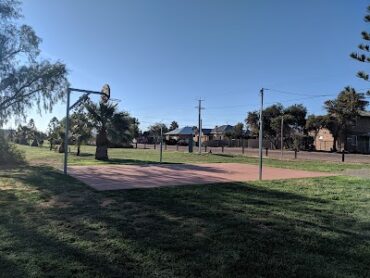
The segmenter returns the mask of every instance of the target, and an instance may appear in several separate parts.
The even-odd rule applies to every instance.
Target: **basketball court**
[[[73,166],[69,167],[69,174],[99,191],[128,189],[149,188],[196,184],[224,183],[231,182],[253,181],[258,180],[258,166],[254,165],[233,163],[214,163],[210,164],[167,164],[125,165]],[[263,180],[273,180],[297,178],[307,178],[329,176],[333,175],[329,173],[317,172],[267,167],[263,168]]]

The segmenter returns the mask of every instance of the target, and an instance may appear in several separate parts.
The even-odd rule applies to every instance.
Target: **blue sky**
[[[33,27],[43,41],[41,48],[43,57],[54,60],[58,59],[66,63],[70,71],[69,77],[72,87],[99,90],[105,82],[111,85],[112,97],[122,101],[118,105],[140,119],[142,129],[159,120],[168,123],[175,119],[181,125],[197,125],[197,98],[204,98],[203,127],[225,124],[234,124],[244,120],[247,112],[258,109],[259,102],[258,93],[261,87],[270,88],[297,93],[305,96],[293,95],[271,91],[266,93],[266,104],[277,102],[287,105],[302,103],[307,106],[310,113],[323,113],[322,104],[327,97],[315,98],[309,96],[325,94],[335,95],[347,84],[359,88],[367,88],[367,83],[355,77],[356,72],[364,66],[349,59],[349,55],[361,41],[359,33],[367,27],[362,18],[369,2],[365,0],[280,0],[155,0],[98,0],[23,0],[24,21]],[[65,105],[61,103],[55,107],[53,114],[30,113],[39,128],[45,130],[51,116],[64,117]]]

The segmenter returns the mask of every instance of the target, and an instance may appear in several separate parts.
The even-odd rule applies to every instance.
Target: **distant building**
[[[350,129],[347,135],[347,147],[349,152],[370,153],[370,111],[360,111],[358,116],[355,121],[355,123]],[[325,128],[321,128],[314,139],[314,145],[316,150],[327,151],[331,151],[333,147],[334,139],[330,131]],[[338,140],[337,145],[337,150],[342,150],[344,147],[344,142]]]
[[[205,128],[203,128],[202,131],[202,136],[201,138],[203,143],[212,140],[212,135],[211,133],[213,129]],[[195,132],[194,138],[194,142],[198,142],[199,138],[199,134],[197,129]]]
[[[189,139],[193,138],[194,134],[194,132],[193,127],[188,126],[184,126],[186,127],[176,129],[168,132],[164,134],[166,136],[166,140],[170,140],[172,139],[178,141],[182,140],[186,142],[187,144],[189,141]]]
[[[314,145],[316,150],[321,151],[331,151],[333,147],[334,139],[331,133],[328,129],[324,128],[321,128],[317,133],[316,137],[314,139]]]
[[[224,125],[220,126],[216,126],[211,132],[212,138],[214,140],[223,140],[230,135],[234,133],[234,127],[230,125]]]

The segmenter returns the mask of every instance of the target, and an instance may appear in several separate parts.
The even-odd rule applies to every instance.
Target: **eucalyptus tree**
[[[149,127],[149,135],[153,138],[154,142],[154,143],[158,143],[161,136],[161,131],[162,133],[162,135],[170,130],[168,128],[164,123],[156,123],[150,126]]]
[[[281,104],[275,104],[267,107],[263,110],[263,119],[264,137],[272,143],[277,147],[278,142],[277,138],[278,132],[278,128],[275,127],[274,122],[283,114],[284,108]],[[259,128],[259,111],[252,111],[254,112],[249,112],[245,121],[248,126],[251,130],[253,135],[257,136]]]
[[[244,137],[245,133],[244,128],[244,124],[240,122],[238,123],[234,126],[233,138],[234,136],[236,139],[240,139]]]
[[[88,142],[88,140],[92,138],[92,132],[93,126],[91,122],[90,122],[87,114],[84,110],[83,107],[79,107],[70,117],[70,121],[71,133],[72,137],[75,141],[77,148],[76,156],[80,156],[81,145]]]
[[[25,145],[29,145],[30,131],[29,127],[27,126],[18,125],[18,126],[15,132],[15,142],[19,144]]]
[[[54,143],[59,139],[59,133],[60,123],[57,117],[53,117],[50,121],[48,125],[47,132],[47,136],[49,143],[50,150],[53,150]]]
[[[93,127],[97,131],[96,140],[96,147],[95,158],[98,160],[108,160],[108,147],[113,144],[122,145],[130,144],[134,136],[135,127],[138,124],[135,118],[133,118],[126,112],[118,112],[117,105],[110,102],[105,103],[100,101],[98,104],[88,101],[85,106],[87,110],[89,118]]]
[[[295,104],[285,108],[280,104],[276,104],[266,107],[263,111],[263,121],[264,137],[272,143],[276,147],[278,147],[280,143],[281,133],[281,125],[283,121],[283,128],[285,143],[289,146],[293,145],[294,141],[298,138],[300,138],[305,134],[305,130],[307,109],[303,105],[299,104]],[[253,112],[249,112],[245,121],[251,131],[253,135],[258,136],[259,124],[259,114],[258,110]]]
[[[30,26],[18,24],[21,17],[20,2],[16,0],[2,0],[0,3],[0,126],[6,122],[12,116],[25,118],[27,110],[31,108],[36,107],[38,111],[45,110],[50,111],[55,103],[63,97],[65,89],[68,83],[66,77],[67,71],[65,65],[59,62],[53,63],[47,60],[40,58],[40,52],[39,45],[41,40]]]
[[[31,118],[28,123],[27,125],[29,132],[28,136],[29,138],[27,139],[31,140],[31,146],[39,146],[40,136],[39,132],[37,130],[36,125],[34,119]]]

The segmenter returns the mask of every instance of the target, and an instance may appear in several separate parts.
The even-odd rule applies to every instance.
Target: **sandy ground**
[[[75,166],[69,167],[69,174],[89,185],[95,189],[100,191],[107,190],[134,189],[141,188],[152,188],[164,186],[171,186],[195,184],[203,184],[232,182],[251,181],[258,180],[258,166],[254,165],[231,163],[213,163],[211,164],[164,164],[160,165],[156,164],[138,165],[115,165],[93,166]],[[333,174],[320,172],[314,172],[268,167],[264,167],[263,172],[263,180],[270,180],[330,176]]]

